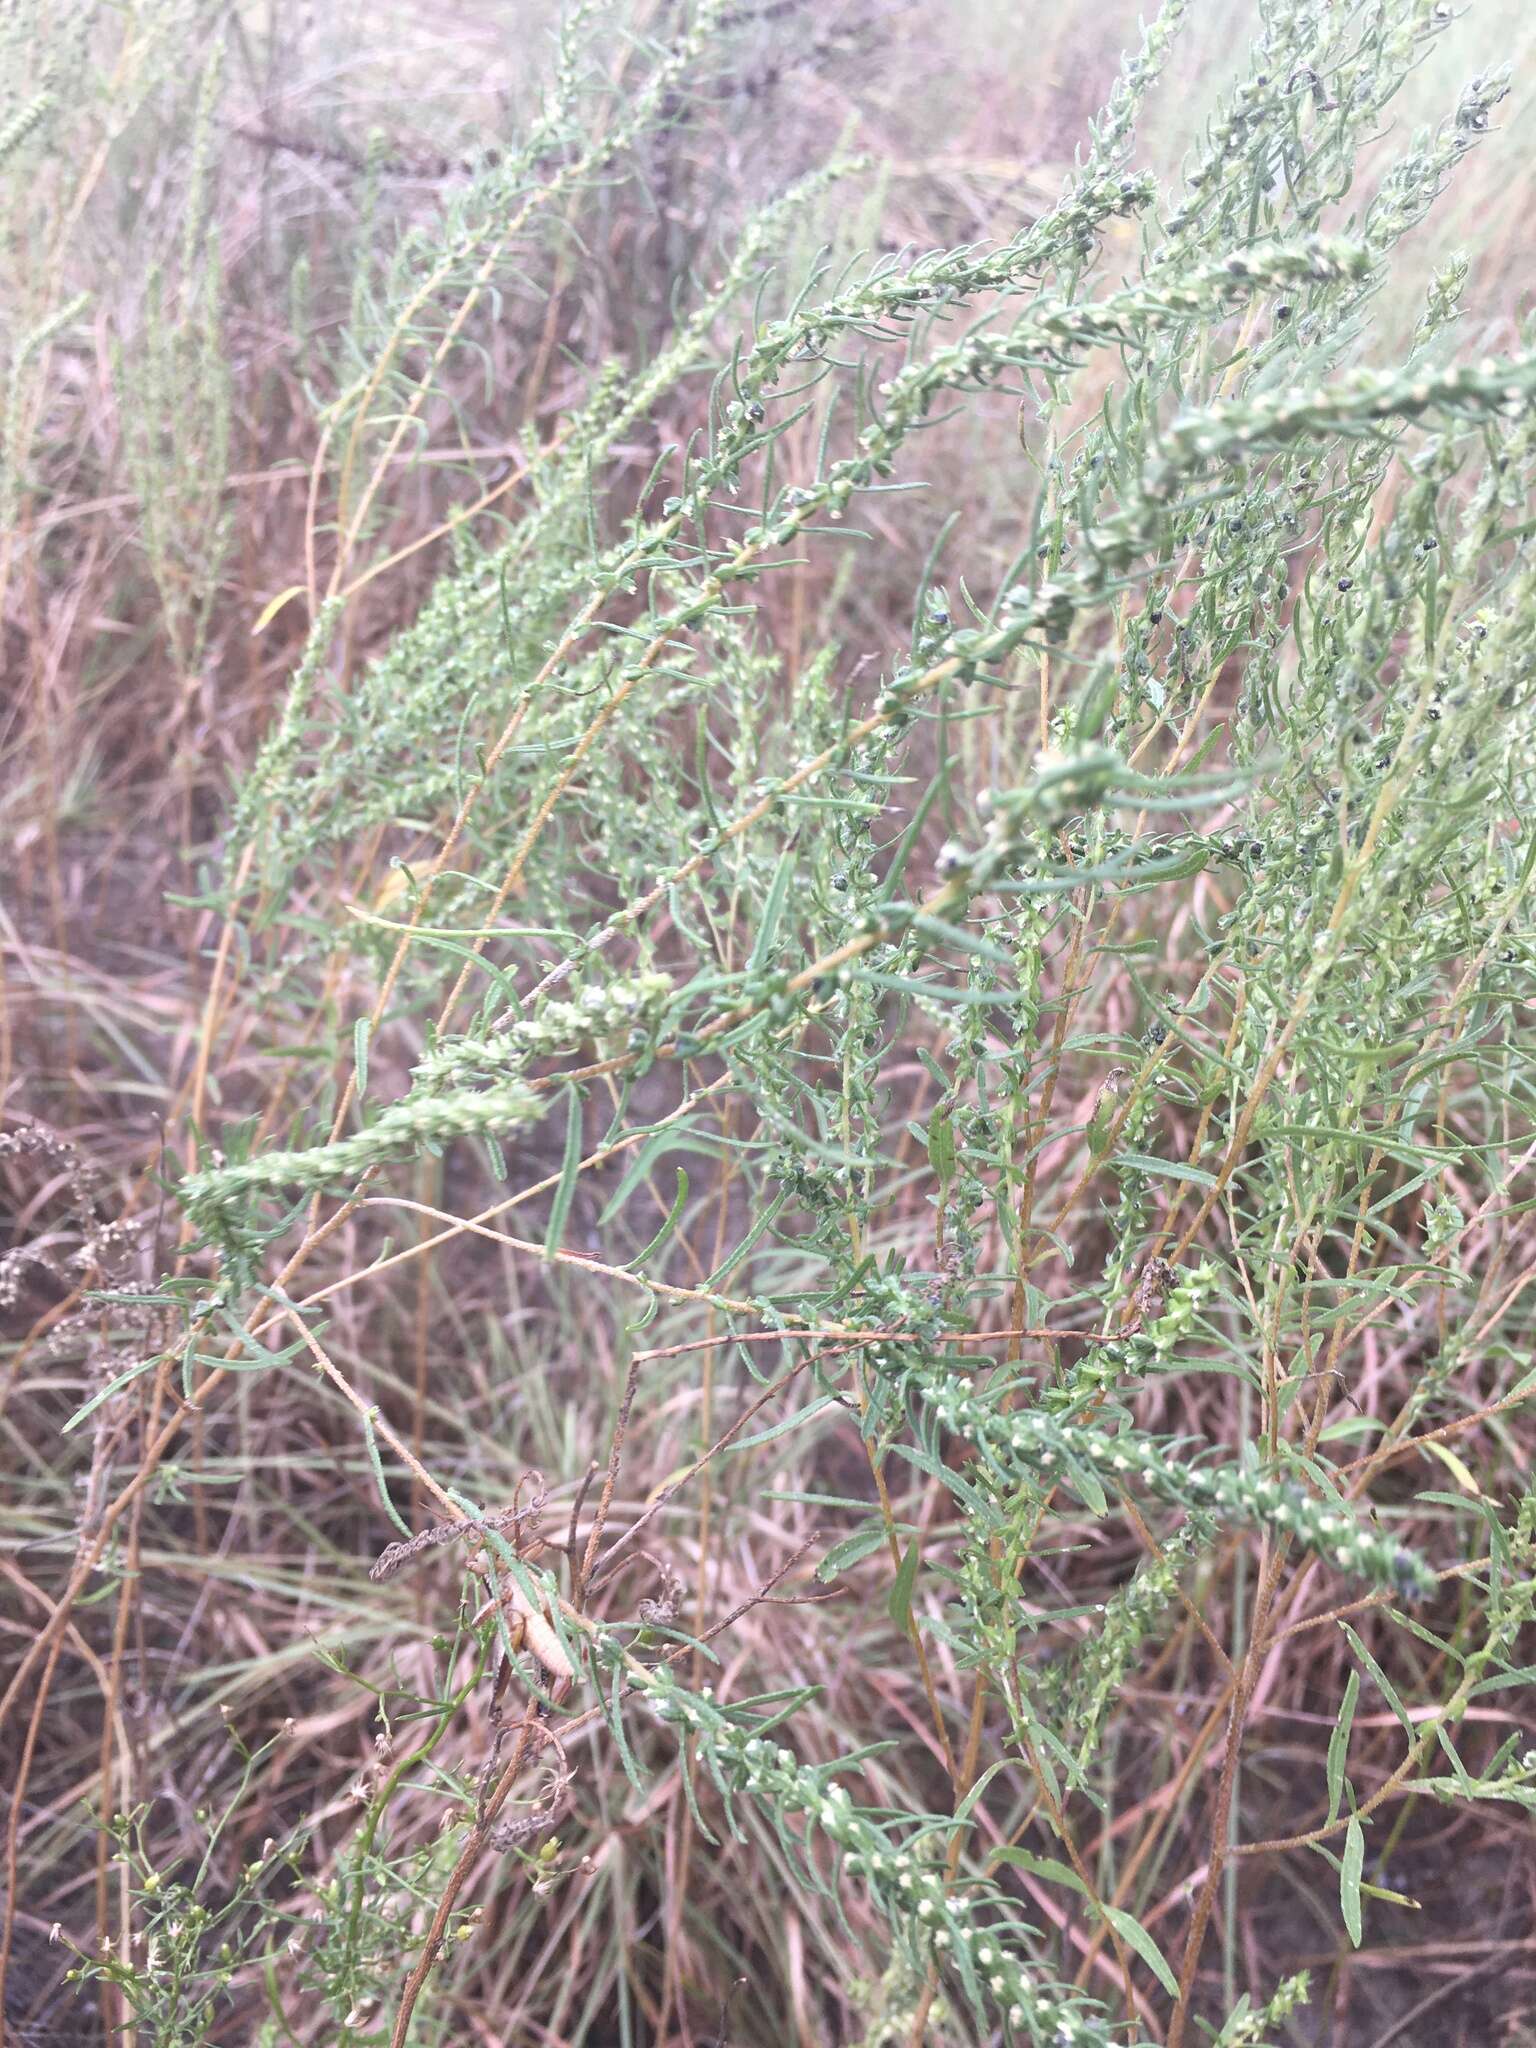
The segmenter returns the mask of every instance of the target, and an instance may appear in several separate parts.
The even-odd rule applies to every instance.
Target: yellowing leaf
[[[1420,1447],[1436,1456],[1446,1467],[1464,1490],[1474,1498],[1484,1498],[1482,1491],[1470,1470],[1455,1452],[1439,1441],[1427,1438]]]
[[[262,609],[251,629],[252,638],[259,635],[265,628],[292,599],[303,594],[305,585],[295,584],[278,593]]]

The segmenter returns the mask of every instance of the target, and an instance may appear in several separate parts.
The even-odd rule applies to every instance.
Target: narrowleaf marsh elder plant
[[[1353,1950],[1405,1940],[1415,1813],[1536,1806],[1536,1763],[1518,1726],[1536,1584],[1529,1464],[1533,770],[1536,759],[1536,346],[1469,347],[1465,259],[1425,266],[1416,237],[1507,94],[1500,74],[1446,86],[1435,62],[1452,10],[1429,0],[1265,0],[1251,47],[1174,174],[1142,169],[1136,137],[1202,1],[1168,0],[1125,62],[1053,206],[987,244],[804,253],[883,166],[838,158],[760,209],[679,288],[668,338],[648,360],[592,363],[504,485],[465,500],[418,612],[360,660],[362,609],[408,557],[391,524],[419,435],[455,420],[508,299],[549,300],[616,192],[640,207],[681,134],[740,68],[745,9],[572,10],[524,140],[487,153],[438,219],[365,272],[319,373],[301,579],[270,614],[307,606],[304,650],[235,796],[194,906],[217,925],[173,1202],[183,1237],[150,1299],[175,1341],[99,1372],[70,1422],[107,1477],[5,1706],[32,1745],[72,1619],[198,1534],[225,1560],[248,1540],[221,1494],[235,1431],[281,1400],[347,1494],[301,1523],[325,1578],[323,1703],[280,1735],[262,1722],[270,1674],[230,1660],[180,1706],[225,1715],[174,1856],[151,1781],[105,1770],[88,1793],[114,1847],[78,1972],[142,2040],[448,2044],[478,2015],[494,2039],[1151,2043],[1321,2040],[1304,1961],[1342,2012]],[[206,617],[156,540],[177,660],[192,660]],[[1275,1763],[1274,1700],[1287,1683],[1322,1742]],[[1419,132],[1393,116],[1416,68],[1445,102]],[[365,1737],[338,1780],[331,1729]]]

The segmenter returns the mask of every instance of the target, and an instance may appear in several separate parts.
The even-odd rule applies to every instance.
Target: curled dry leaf
[[[515,1580],[507,1589],[506,1604],[521,1622],[524,1641],[550,1676],[568,1682],[574,1682],[576,1671],[547,1614],[531,1600]]]

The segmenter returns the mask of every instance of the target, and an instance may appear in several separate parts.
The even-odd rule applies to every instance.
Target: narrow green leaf
[[[1337,1722],[1330,1738],[1326,1765],[1329,1802],[1327,1819],[1330,1826],[1340,1811],[1348,1747],[1359,1687],[1358,1672],[1351,1668]]]
[[[1075,737],[1080,743],[1098,738],[1114,703],[1118,678],[1116,664],[1105,660],[1096,666],[1078,699],[1075,709]]]
[[[884,1526],[877,1523],[861,1530],[834,1546],[822,1561],[816,1574],[825,1583],[873,1552],[886,1540]]]
[[[1383,1696],[1403,1727],[1411,1743],[1416,1739],[1415,1727],[1401,1699],[1379,1664],[1356,1633],[1348,1624],[1341,1621],[1339,1625],[1354,1649],[1356,1654],[1374,1679]]]
[[[615,1743],[625,1775],[637,1792],[644,1793],[647,1788],[631,1748],[624,1725],[623,1691],[625,1682],[623,1670],[616,1664],[613,1673],[611,1691],[606,1700],[607,1711],[604,1717],[615,1738]]]
[[[978,932],[954,925],[943,919],[920,912],[911,919],[912,928],[932,944],[941,944],[1000,965],[1011,965],[1009,953]]]
[[[157,1364],[158,1360],[153,1356],[138,1361],[114,1378],[72,1413],[62,1427],[62,1434],[73,1430],[99,1407]]]
[[[576,1088],[568,1087],[569,1109],[561,1176],[554,1195],[545,1240],[545,1254],[552,1257],[561,1247],[566,1224],[574,1197],[582,1152],[583,1131],[582,1098]]]
[[[660,1158],[669,1151],[680,1150],[713,1161],[723,1156],[722,1149],[709,1141],[695,1136],[686,1119],[676,1124],[653,1132],[640,1147],[638,1154],[605,1206],[599,1219],[599,1226],[605,1228],[619,1215],[637,1187],[645,1180]]]
[[[1171,1996],[1178,1997],[1178,1980],[1155,1940],[1128,1911],[1102,1903],[1102,1912],[1119,1937],[1139,1956]],[[1082,1896],[1088,1896],[1085,1886],[1074,1871],[1061,1861],[1018,1849],[1005,1849],[997,1852],[992,1861],[1006,1863],[1053,1883],[1064,1885]]]
[[[942,1190],[946,1188],[953,1176],[956,1156],[952,1115],[948,1106],[942,1103],[934,1111],[927,1128],[927,1145],[929,1161]]]
[[[905,1634],[910,1622],[911,1600],[920,1558],[919,1540],[914,1537],[903,1557],[887,1601],[887,1610],[895,1627]]]
[[[1181,1161],[1160,1159],[1150,1155],[1122,1151],[1117,1156],[1117,1164],[1151,1175],[1185,1181],[1195,1186],[1213,1187],[1217,1184],[1216,1175],[1208,1170]]]
[[[830,1410],[842,1411],[842,1403],[832,1396],[827,1396],[760,1431],[734,1440],[727,1448],[729,1454],[734,1455],[746,1450],[780,1438],[809,1424]],[[788,1495],[780,1495],[781,1499],[794,1498]],[[759,1496],[766,1499],[774,1496]]]
[[[759,920],[748,971],[756,972],[762,969],[771,957],[785,901],[797,861],[795,848],[791,846],[783,854],[777,864]]]
[[[892,974],[860,969],[849,969],[849,980],[871,987],[896,993],[919,995],[931,1001],[970,1007],[1003,1006],[1015,1000],[1012,990],[1000,988],[975,988],[951,985],[908,975]]]
[[[1342,1915],[1353,1946],[1359,1949],[1362,1937],[1361,1877],[1364,1858],[1364,1835],[1358,1816],[1352,1816],[1347,1829],[1340,1873],[1340,1899]]]
[[[997,1851],[993,1860],[1011,1865],[1048,1881],[1065,1885],[1080,1895],[1086,1896],[1085,1887],[1074,1871],[1067,1865],[1055,1859],[1039,1856],[1025,1850],[1010,1848]]]
[[[705,1289],[712,1290],[719,1288],[735,1268],[743,1261],[772,1226],[788,1199],[788,1190],[781,1190],[774,1198],[765,1204],[755,1221],[737,1245],[728,1252],[721,1264],[705,1281]]]
[[[378,1413],[377,1407],[365,1411],[363,1418],[366,1449],[382,1504],[388,1516],[404,1537],[410,1538],[413,1532],[393,1504],[381,1458],[373,1420]]]
[[[1124,1942],[1141,1958],[1171,1997],[1178,1999],[1179,1985],[1176,1975],[1151,1934],[1127,1911],[1105,1904],[1102,1909],[1105,1916]]]
[[[971,1789],[955,1809],[954,1822],[959,1825],[967,1822],[986,1789],[995,1777],[1006,1769],[1019,1767],[1015,1759],[1007,1757],[997,1760],[983,1771]]]
[[[689,1188],[689,1179],[685,1169],[677,1168],[677,1193],[667,1216],[651,1241],[626,1264],[625,1270],[638,1270],[666,1242],[676,1228],[686,1202]]]

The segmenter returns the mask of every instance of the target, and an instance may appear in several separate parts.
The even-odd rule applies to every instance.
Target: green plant
[[[220,1447],[264,1409],[303,1416],[345,1502],[283,1509],[303,1541],[278,1590],[323,1633],[335,1713],[377,1723],[344,1815],[326,1762],[240,1736],[204,1854],[162,1871],[154,1800],[93,1786],[123,1887],[79,1964],[146,2040],[447,2044],[480,2007],[558,2039],[671,2039],[718,2005],[743,2040],[1302,2041],[1307,1981],[1287,1953],[1247,1982],[1236,1872],[1289,1855],[1354,1949],[1408,1899],[1393,1863],[1413,1802],[1533,1804],[1524,1740],[1468,1716],[1531,1681],[1519,1646],[1536,1594],[1523,1458],[1532,1143],[1528,1063],[1536,605],[1529,548],[1536,348],[1461,349],[1464,259],[1425,273],[1410,239],[1491,124],[1507,80],[1474,77],[1434,126],[1371,155],[1378,125],[1451,22],[1433,0],[1266,0],[1248,57],[1176,176],[1135,166],[1136,125],[1199,8],[1169,0],[1128,59],[1057,202],[1005,239],[862,256],[838,246],[833,209],[881,169],[854,155],[797,179],[678,287],[668,340],[645,360],[589,362],[508,479],[449,508],[432,588],[367,660],[356,653],[368,607],[417,546],[390,544],[429,442],[467,432],[504,297],[552,309],[603,208],[685,176],[687,123],[746,70],[751,23],[714,4],[629,23],[577,6],[524,139],[473,164],[441,213],[358,270],[316,394],[299,578],[261,616],[307,622],[286,689],[224,815],[222,858],[182,898],[219,928],[168,1196],[183,1236],[141,1298],[175,1338],[96,1362],[65,1430],[110,1474],[32,1651],[33,1743],[69,1621],[102,1573],[125,1618],[150,1533],[210,1555],[220,1485],[258,1486],[259,1460]],[[201,652],[224,564],[225,401],[212,288],[129,375],[150,447],[184,348],[197,405],[170,457],[205,550],[190,569],[138,490],[164,630],[183,669]],[[1305,1787],[1279,1782],[1250,1740],[1276,1666],[1326,1640],[1330,1737]],[[778,1899],[805,1901],[829,1956],[820,2021],[774,1939]],[[1199,1713],[1187,1737],[1152,1743],[1129,1700],[1151,1666]],[[742,1849],[752,1896],[695,1913],[687,1878]],[[273,1845],[225,1870],[224,1833],[270,1781]],[[217,275],[197,144],[183,274]],[[1364,1689],[1379,1691],[1396,1751],[1352,1749]],[[255,1719],[276,1674],[256,1653],[229,1671]],[[1395,348],[1384,294],[1417,283],[1413,331]],[[827,249],[799,276],[775,253],[831,223]],[[498,1854],[519,1880],[470,1902]],[[861,1661],[885,1690],[839,1691]]]

